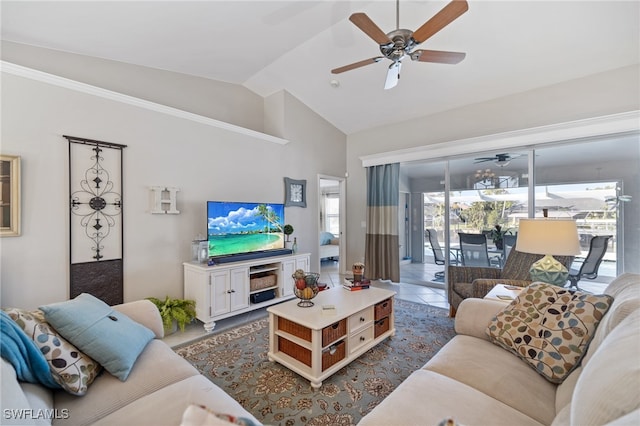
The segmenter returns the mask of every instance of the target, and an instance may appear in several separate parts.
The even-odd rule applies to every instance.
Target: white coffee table
[[[269,360],[278,362],[309,380],[313,388],[319,388],[325,379],[386,338],[395,334],[393,304],[395,292],[372,287],[368,289],[357,291],[347,291],[340,286],[320,292],[313,300],[315,306],[307,308],[297,306],[298,299],[271,306],[267,310],[269,314]],[[331,312],[323,310],[323,306],[333,305],[335,309]]]
[[[498,300],[504,302],[509,303],[515,299],[520,293],[524,289],[523,287],[511,286],[503,284],[498,284],[491,289],[491,291],[483,298],[487,299]]]

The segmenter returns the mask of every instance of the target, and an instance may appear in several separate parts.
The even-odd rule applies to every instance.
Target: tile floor
[[[404,262],[401,266],[401,283],[395,283],[384,281],[375,281],[373,285],[395,291],[397,298],[414,302],[427,304],[448,309],[449,307],[443,282],[433,281],[435,272],[443,270],[443,267],[430,263],[412,263]],[[201,322],[197,321],[187,327],[184,332],[178,332],[165,337],[164,341],[173,347],[198,339],[207,335]],[[244,323],[253,321],[265,315],[266,308],[264,308],[215,322],[214,334]],[[338,261],[322,261],[319,281],[332,285],[340,285],[343,279],[339,272]],[[579,281],[580,288],[594,293],[602,293],[610,279],[605,282]]]

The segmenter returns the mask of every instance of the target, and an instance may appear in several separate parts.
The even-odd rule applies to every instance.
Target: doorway
[[[344,188],[345,182],[344,178],[320,175],[318,179],[319,208],[318,219],[318,238],[319,268],[322,282],[336,285],[340,283],[340,275],[345,263],[341,261],[345,246],[344,235],[344,222],[345,218],[344,209]]]

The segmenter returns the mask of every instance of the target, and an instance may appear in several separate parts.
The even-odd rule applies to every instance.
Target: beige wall
[[[205,201],[212,200],[284,202],[284,177],[307,180],[308,208],[285,208],[286,221],[294,226],[300,252],[310,252],[317,259],[317,174],[345,175],[346,137],[289,94],[281,94],[283,136],[291,142],[281,145],[222,129],[17,76],[2,73],[2,153],[22,156],[22,236],[2,239],[0,305],[31,308],[68,298],[68,173],[67,142],[61,135],[70,135],[127,145],[124,151],[124,296],[126,301],[148,297],[183,296],[182,263],[190,258],[190,242],[197,234],[206,232]],[[149,187],[154,185],[178,187],[178,215],[154,215],[149,213]],[[262,111],[252,121],[264,121]]]

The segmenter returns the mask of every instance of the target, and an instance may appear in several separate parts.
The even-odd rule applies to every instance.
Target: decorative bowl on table
[[[311,300],[319,293],[318,280],[321,274],[310,272],[305,272],[299,269],[292,275],[294,282],[294,293],[300,300],[297,305],[301,307],[310,307],[315,305]]]

